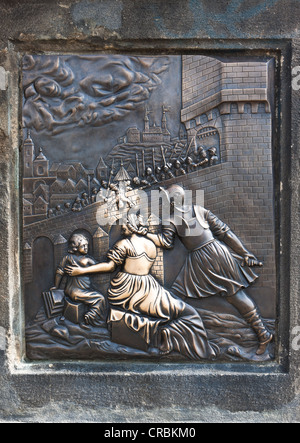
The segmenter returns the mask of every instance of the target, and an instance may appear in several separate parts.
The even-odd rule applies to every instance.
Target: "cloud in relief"
[[[169,57],[139,57],[114,55],[94,56],[36,56],[26,55],[23,60],[23,89],[24,93],[23,114],[23,126],[41,133],[58,134],[75,127],[99,127],[122,119],[129,113],[144,105],[149,98],[153,90],[161,84],[161,78],[163,73],[169,69]]]

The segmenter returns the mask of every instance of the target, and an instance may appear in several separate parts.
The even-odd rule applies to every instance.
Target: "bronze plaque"
[[[268,361],[275,358],[276,283],[272,143],[274,108],[274,59],[268,58],[193,55],[145,56],[113,55],[26,55],[23,59],[23,263],[27,358],[34,360],[64,359],[97,360],[137,359],[151,361]]]

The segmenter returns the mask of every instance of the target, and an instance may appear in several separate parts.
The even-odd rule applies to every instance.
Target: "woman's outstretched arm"
[[[112,273],[116,268],[116,264],[111,260],[112,261],[97,264],[95,265],[84,268],[77,265],[78,266],[66,266],[65,269],[65,273],[72,277],[82,275],[98,273]]]

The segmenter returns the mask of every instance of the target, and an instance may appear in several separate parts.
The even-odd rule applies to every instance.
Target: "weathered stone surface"
[[[300,4],[298,0],[238,1],[148,0],[110,2],[106,0],[46,0],[34,1],[2,0],[0,4],[1,20],[0,43],[0,63],[7,75],[7,89],[0,87],[0,244],[1,248],[0,331],[0,422],[75,422],[137,421],[260,422],[300,422],[300,381],[299,377],[300,353],[291,342],[296,339],[300,316],[299,291],[299,234],[300,230],[299,191],[299,121],[300,91],[291,89],[291,67],[300,66],[300,37],[299,32]],[[19,95],[20,54],[24,52],[77,52],[103,50],[125,52],[166,52],[187,53],[191,50],[201,53],[210,50],[228,50],[233,52],[238,49],[243,54],[278,53],[281,65],[279,95],[281,114],[276,122],[278,129],[274,153],[275,167],[277,203],[280,207],[277,230],[281,245],[278,251],[279,313],[284,322],[279,322],[280,361],[269,366],[234,365],[180,366],[123,363],[77,363],[29,363],[23,360],[23,306],[20,270],[19,185],[20,110]]]

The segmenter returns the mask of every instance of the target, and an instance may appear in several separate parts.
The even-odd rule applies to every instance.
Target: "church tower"
[[[167,127],[167,120],[166,113],[169,112],[170,112],[169,109],[164,106],[162,108],[162,130],[163,134],[169,135],[170,133]]]
[[[162,108],[162,122],[161,129],[162,127],[163,140],[166,142],[170,142],[171,136],[167,126],[167,120],[166,113],[169,112],[170,112],[170,110],[164,106]]]
[[[33,168],[34,176],[37,177],[48,177],[49,175],[49,162],[48,160],[43,153],[43,149],[41,147],[39,153],[39,154],[36,158],[33,163]]]
[[[163,105],[162,112],[163,112],[162,117],[162,124],[161,126],[164,133],[167,129],[167,122],[166,113],[167,111],[165,107]]]
[[[35,149],[33,141],[31,137],[30,131],[28,129],[28,134],[23,146],[24,152],[24,177],[27,178],[32,178],[33,176],[33,163],[35,155]]]
[[[103,180],[107,180],[109,172],[108,169],[109,169],[107,165],[105,163],[102,157],[100,157],[100,159],[96,169],[96,177],[99,181]]]
[[[150,121],[149,116],[150,112],[148,108],[147,108],[145,113],[144,122],[145,123],[144,132],[149,132],[150,128]]]

